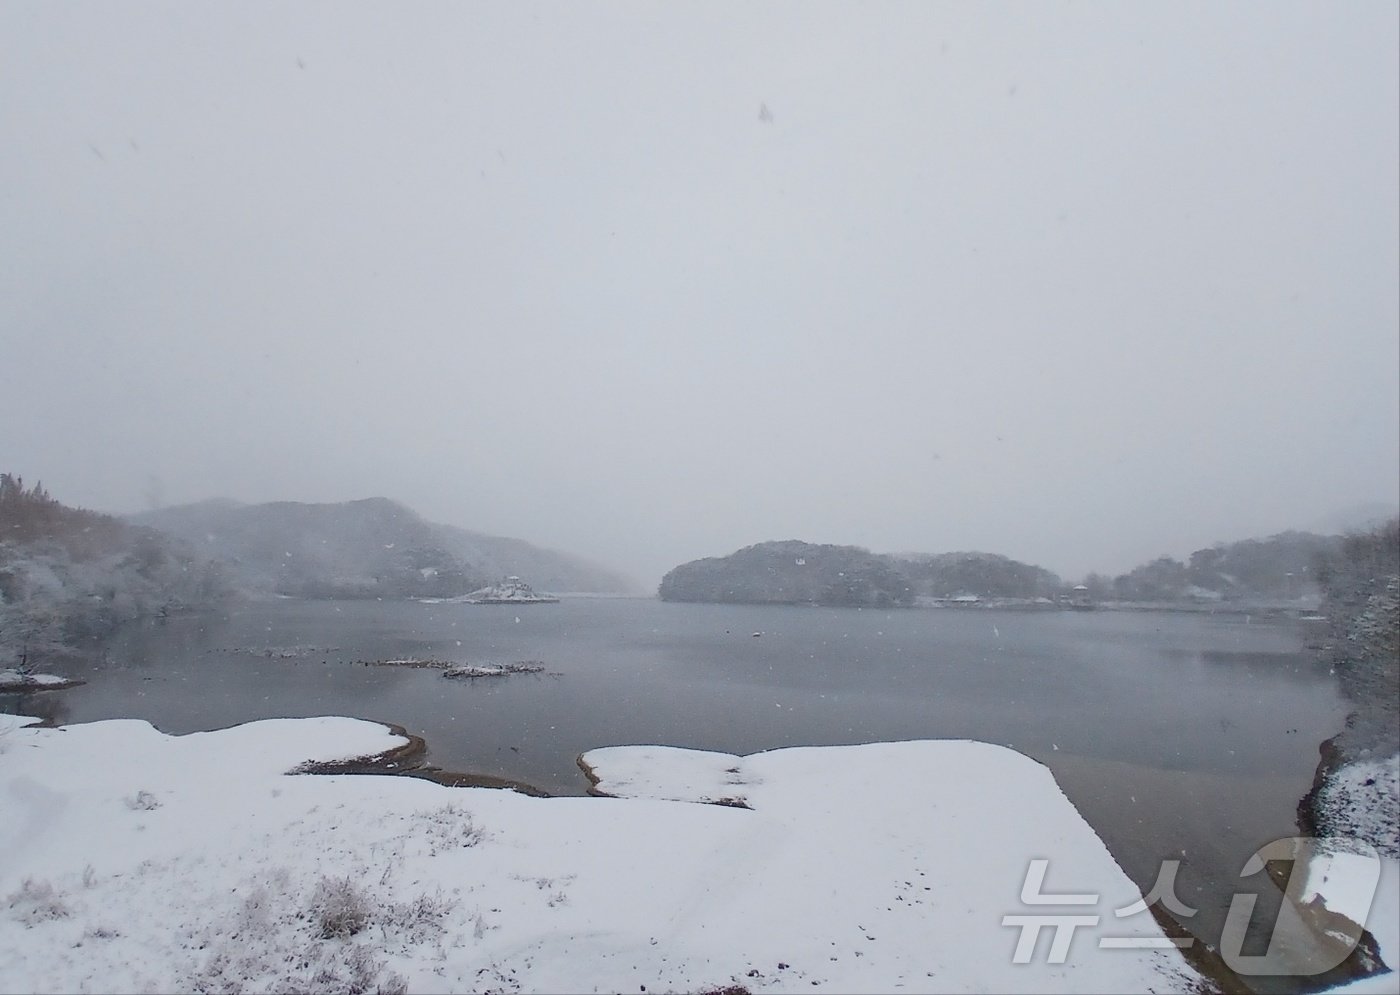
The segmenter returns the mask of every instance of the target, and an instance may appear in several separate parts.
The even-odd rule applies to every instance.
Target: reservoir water
[[[588,787],[574,760],[582,751],[614,744],[663,744],[743,754],[780,747],[963,737],[1010,746],[1044,763],[1122,865],[1145,891],[1165,858],[1181,860],[1177,894],[1201,913],[1190,928],[1213,939],[1247,856],[1263,842],[1295,834],[1295,806],[1312,782],[1319,742],[1340,730],[1347,709],[1327,668],[1304,651],[1305,623],[1223,614],[958,610],[872,610],[671,604],[645,599],[570,598],[556,605],[492,606],[403,602],[275,601],[133,625],[114,637],[104,657],[74,670],[90,682],[69,691],[0,698],[0,709],[47,715],[60,723],[135,716],[177,735],[261,718],[340,714],[398,723],[426,738],[432,763],[445,768],[517,779],[556,794],[582,794]],[[470,681],[445,679],[436,670],[364,665],[359,662],[408,657],[478,664],[541,661],[549,673]],[[1008,868],[1008,898],[1014,903],[1025,868]]]

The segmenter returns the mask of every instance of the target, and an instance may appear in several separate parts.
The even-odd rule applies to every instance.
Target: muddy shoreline
[[[292,774],[373,775],[407,776],[428,780],[446,787],[474,787],[511,790],[533,797],[551,797],[549,793],[522,781],[490,775],[446,770],[426,762],[428,747],[424,738],[410,733],[402,725],[376,720],[366,720],[385,727],[394,735],[403,737],[407,742],[382,753],[344,760],[307,762],[293,769]]]
[[[7,694],[27,694],[68,689],[86,684],[85,680],[74,678],[66,678],[58,681],[39,682],[31,679],[16,681],[11,681],[0,683],[0,693]]]
[[[1297,819],[1300,835],[1316,837],[1322,835],[1319,807],[1321,793],[1329,777],[1346,765],[1347,761],[1341,748],[1342,732],[1319,743],[1318,749],[1320,758],[1310,790],[1298,802]]]

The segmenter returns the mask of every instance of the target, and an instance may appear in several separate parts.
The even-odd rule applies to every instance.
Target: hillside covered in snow
[[[0,670],[12,668],[24,673],[104,637],[123,620],[220,600],[229,593],[227,578],[220,567],[177,538],[103,514],[67,506],[50,496],[39,483],[27,488],[20,477],[0,473]]]
[[[535,546],[522,540],[490,536],[428,521],[402,504],[379,497],[339,503],[276,502],[248,505],[222,500],[165,508],[131,517],[132,521],[182,539],[207,556],[227,564],[238,586],[247,590],[314,598],[417,597],[456,597],[510,575],[518,575],[543,592],[629,593],[633,584],[623,576],[575,556]]]

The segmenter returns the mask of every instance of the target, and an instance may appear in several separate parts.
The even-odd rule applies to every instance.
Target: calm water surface
[[[745,754],[776,747],[929,738],[968,738],[1009,745],[1045,763],[1132,877],[1148,888],[1163,857],[1184,858],[1181,892],[1215,920],[1245,859],[1256,845],[1294,832],[1293,809],[1311,784],[1319,742],[1340,730],[1346,710],[1327,669],[1304,653],[1302,624],[1220,615],[912,610],[897,611],[667,604],[651,600],[577,598],[540,606],[427,605],[416,603],[278,601],[132,627],[113,640],[106,662],[83,673],[91,683],[69,691],[0,702],[4,709],[49,713],[60,723],[137,716],[172,734],[215,728],[259,718],[340,714],[396,722],[426,737],[432,762],[447,768],[516,778],[556,793],[583,793],[587,786],[574,761],[582,751],[610,744],[664,744]],[[516,676],[496,681],[451,681],[430,670],[358,666],[355,661],[406,656],[485,664],[538,659],[556,676]]]

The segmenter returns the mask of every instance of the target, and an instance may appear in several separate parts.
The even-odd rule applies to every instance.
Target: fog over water
[[[213,497],[331,501],[386,494],[437,520],[580,552],[651,584],[673,564],[773,537],[856,543],[882,551],[991,549],[1074,576],[1246,536],[1317,526],[1362,503],[1395,504],[1400,473],[1400,91],[1394,3],[852,5],[48,4],[0,4],[0,469],[40,479],[60,500],[117,512]]]

